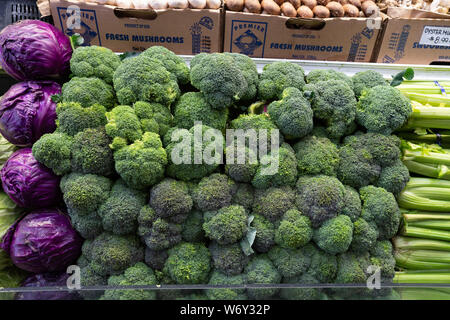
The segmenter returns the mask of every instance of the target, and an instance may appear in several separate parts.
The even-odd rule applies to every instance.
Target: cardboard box
[[[352,61],[363,62],[370,62],[378,35],[382,26],[382,18],[367,19],[363,18],[337,18],[315,19],[290,18],[283,16],[276,16],[238,12],[226,11],[225,18],[224,45],[224,51],[243,53],[255,58],[278,58],[312,60]]]
[[[50,6],[55,26],[68,35],[78,33],[82,35],[87,45],[100,45],[111,49],[116,52],[142,51],[151,46],[161,45],[171,50],[177,54],[196,54],[202,52],[220,52],[222,48],[222,42],[221,9],[215,10],[203,9],[177,9],[155,10],[121,9],[116,7],[91,3],[57,0],[50,0]]]
[[[381,63],[412,64],[441,64],[450,63],[450,15],[445,15],[428,12],[420,10],[401,8],[389,8],[387,13],[388,19],[382,37],[381,36],[376,62]]]

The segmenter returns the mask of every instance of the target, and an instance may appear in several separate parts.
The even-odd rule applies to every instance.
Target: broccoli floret
[[[162,46],[153,46],[143,51],[141,55],[151,58],[158,61],[162,63],[167,70],[176,76],[178,83],[183,85],[189,83],[190,78],[189,75],[189,69],[184,60],[166,48]]]
[[[115,149],[118,147],[132,143],[136,140],[141,139],[143,132],[141,128],[141,124],[133,108],[129,106],[121,106],[117,106],[110,111],[106,113],[107,120],[108,122],[105,126],[106,133],[113,139],[112,148]]]
[[[297,184],[296,204],[299,210],[305,215],[310,218],[313,228],[317,228],[318,227],[327,220],[336,216],[340,213],[344,206],[344,200],[345,188],[341,182],[334,177],[325,176],[321,175],[322,176],[307,177],[309,176],[300,177]]]
[[[123,274],[110,276],[108,280],[108,286],[113,286],[117,287],[124,286],[139,286],[156,285],[157,283],[155,275],[152,269],[141,262],[140,262],[126,269]],[[101,298],[101,300],[156,300],[156,293],[154,290],[138,289],[128,290],[112,289],[110,290],[106,290],[104,294]]]
[[[182,230],[182,226],[165,219],[157,217],[156,213],[150,206],[146,205],[141,208],[138,218],[138,234],[142,239],[148,248],[152,250],[164,250],[172,247],[181,241],[182,237],[181,234]]]
[[[68,102],[64,103],[59,103],[56,108],[57,118],[57,123],[58,131],[72,136],[88,128],[95,128],[104,126],[106,123],[106,118],[105,114],[106,110],[104,106],[98,104],[94,104],[89,107],[82,107],[78,102]]]
[[[70,61],[70,68],[73,75],[79,77],[96,77],[102,79],[108,84],[112,84],[113,73],[121,63],[120,57],[111,50],[105,47],[102,47],[93,45],[91,46],[81,46],[76,48],[73,52]]]
[[[289,87],[294,87],[301,90],[305,84],[305,77],[303,68],[297,64],[289,62],[273,62],[275,63],[268,64],[264,66],[263,71],[260,77],[260,81],[258,87],[258,95],[259,99],[267,101],[268,100],[280,99],[284,90]]]
[[[216,288],[217,289],[210,289],[206,290],[206,294],[209,300],[246,300],[247,298],[245,293],[245,289]],[[246,278],[244,274],[234,275],[235,276],[226,275],[216,270],[211,273],[212,274],[208,284],[211,285],[242,285],[246,283]]]
[[[291,209],[295,208],[295,194],[293,190],[289,187],[282,187],[278,188],[270,188],[266,190],[255,190],[255,199],[253,207],[253,213],[262,215],[270,221],[274,222],[281,218],[285,212]]]
[[[282,277],[289,278],[297,276],[307,271],[309,267],[311,260],[307,253],[301,249],[292,249],[275,246],[268,252],[268,256],[271,260],[274,265],[282,276]]]
[[[54,173],[58,175],[63,175],[71,171],[71,152],[73,140],[71,137],[63,133],[57,132],[45,134],[39,138],[39,140],[35,142],[32,148],[32,153],[35,159],[47,167],[53,170]]]
[[[114,172],[114,163],[112,150],[108,147],[111,141],[103,128],[91,129],[89,128],[75,135],[72,146],[72,170],[75,172],[79,172],[89,174],[94,174],[108,176]]]
[[[388,135],[403,126],[412,112],[410,100],[404,96],[399,90],[393,87],[384,85],[380,85],[363,91],[357,105],[356,119],[359,124],[367,129],[368,132],[374,132]],[[385,111],[389,109],[389,113]]]
[[[88,214],[98,209],[101,204],[108,198],[111,186],[111,182],[108,178],[91,174],[70,173],[70,174],[64,176],[61,180],[60,187],[63,194],[64,201],[70,212],[75,210],[77,214]]]
[[[164,218],[168,218],[179,223],[183,222],[187,217],[193,206],[193,201],[189,193],[188,187],[184,182],[166,178],[158,184],[153,187],[150,193],[150,205],[155,211],[157,217]]]
[[[215,109],[224,109],[232,105],[244,96],[248,89],[248,84],[242,72],[232,56],[220,53],[207,54],[202,53],[195,56],[191,62],[191,84],[196,88],[202,92],[207,102]]]
[[[187,242],[203,242],[205,237],[203,226],[204,221],[202,213],[198,211],[192,211],[188,216],[188,217],[182,226],[182,239]]]
[[[242,183],[238,183],[232,199],[232,204],[240,205],[242,206],[249,212],[251,211],[254,201],[254,190],[252,186],[248,184]]]
[[[222,245],[232,244],[242,239],[247,231],[247,214],[244,207],[236,205],[232,205],[227,207],[224,207],[214,214],[211,219],[205,221],[203,225],[206,237],[216,241]]]
[[[85,239],[93,239],[98,236],[103,232],[103,225],[102,220],[98,214],[97,211],[93,211],[87,214],[80,214],[75,210],[70,210],[69,208],[68,213],[70,217],[72,225],[77,232]]]
[[[326,298],[322,292],[322,290],[317,288],[282,288],[280,292],[280,298],[288,300],[322,300]],[[316,279],[309,272],[298,276],[290,278],[284,278],[282,284],[316,284],[320,282]]]
[[[109,109],[113,107],[115,103],[115,98],[114,91],[111,85],[98,78],[74,77],[72,79],[64,84],[61,91],[62,102],[78,102],[83,107],[87,108],[95,104],[99,104],[103,106],[107,109]]]
[[[362,212],[361,217],[368,222],[376,225],[378,230],[378,240],[385,240],[393,238],[398,230],[401,216],[399,208],[395,198],[393,194],[388,192],[382,188],[372,186],[368,186],[360,189],[360,194],[362,201]]]
[[[225,173],[236,182],[251,182],[258,168],[257,154],[253,150],[244,146],[240,146],[232,145],[225,148],[225,154],[227,158],[225,166]]]
[[[123,105],[131,105],[138,101],[144,101],[158,103],[168,106],[178,98],[180,92],[175,75],[171,74],[163,65],[160,61],[141,55],[136,57],[125,59],[116,70],[113,77],[114,88],[116,92],[119,103]]]
[[[266,253],[272,248],[275,243],[274,239],[275,235],[275,226],[271,222],[261,215],[257,214],[254,214],[254,218],[251,224],[252,227],[256,229],[256,234],[254,242],[252,247],[259,253]]]
[[[364,270],[361,266],[360,261],[358,256],[351,252],[347,252],[338,255],[337,257],[338,269],[335,281],[335,283],[342,284],[361,284],[366,283],[367,278]],[[347,290],[343,289],[343,290],[348,291],[356,291],[353,289]]]
[[[353,239],[350,248],[353,252],[358,253],[363,253],[369,251],[375,244],[378,237],[378,232],[375,226],[370,224],[363,219],[359,218],[352,224],[354,225],[353,232]]]
[[[92,240],[88,246],[83,245],[82,252],[85,257],[90,261],[90,265],[93,271],[99,275],[105,276],[108,275],[117,275],[121,273],[131,266],[144,259],[144,250],[140,243],[139,239],[133,235],[123,236],[115,235],[108,233],[103,233],[93,240]]]
[[[251,102],[256,98],[257,92],[258,87],[259,77],[256,64],[251,58],[246,55],[237,53],[224,53],[224,55],[227,55],[233,58],[235,64],[242,73],[247,83],[247,88],[239,99],[245,103],[247,101]]]
[[[318,247],[330,254],[336,254],[346,252],[349,248],[353,238],[353,224],[348,216],[344,215],[340,215],[336,217],[328,220],[323,223],[321,227],[315,230],[313,238]]]
[[[207,283],[209,274],[211,267],[211,262],[210,264],[211,256],[209,251],[203,244],[197,243],[189,243],[183,242],[169,250],[169,255],[164,267],[164,271],[169,275],[172,280],[179,284],[202,284]]]
[[[376,183],[376,186],[381,187],[392,193],[396,196],[400,194],[400,193],[405,187],[410,178],[409,170],[403,163],[400,159],[397,162],[390,166],[384,167],[381,171],[379,178]]]
[[[331,80],[327,81],[322,81],[305,85],[304,92],[310,92],[310,99],[315,118],[324,121],[326,125],[328,134],[330,138],[336,139],[348,134],[348,129],[352,124],[354,122],[356,114],[356,104],[357,102],[352,89],[347,83],[341,80]]]
[[[316,83],[321,81],[336,80],[340,80],[346,82],[350,88],[353,88],[353,82],[352,78],[341,72],[331,69],[318,69],[310,71],[306,77],[306,82],[309,83]]]
[[[384,281],[391,281],[395,275],[395,267],[396,263],[393,252],[393,248],[392,243],[388,240],[381,241],[377,241],[370,251],[372,264],[381,267],[381,275]]]
[[[337,146],[325,137],[317,137],[313,135],[304,138],[293,146],[296,156],[299,175],[316,175],[321,174],[329,176],[336,176],[339,163],[339,152]]]
[[[198,185],[193,191],[193,198],[197,208],[203,212],[208,211],[214,211],[231,204],[233,194],[236,190],[236,186],[234,182],[225,175],[216,173],[204,178],[200,181]]]
[[[360,199],[358,191],[357,191],[353,188],[349,186],[345,186],[344,201],[344,206],[341,212],[341,214],[349,216],[352,221],[353,222],[354,222],[360,217],[361,213],[361,199]]]
[[[312,251],[311,257],[311,261],[310,266],[308,271],[311,275],[322,283],[333,283],[335,279],[337,272],[338,265],[337,264],[337,260],[336,256],[327,253],[311,245]]]
[[[219,110],[212,108],[200,92],[188,92],[183,94],[174,106],[174,124],[176,127],[188,129],[194,126],[195,122],[198,121],[207,126],[223,131],[225,130],[228,117],[228,110],[227,108]]]
[[[388,82],[384,79],[382,74],[378,72],[371,70],[362,71],[357,73],[352,77],[353,83],[353,89],[357,98],[359,98],[363,91],[376,86],[383,85],[387,86]]]
[[[173,118],[168,107],[158,103],[150,103],[142,101],[137,101],[133,106],[135,113],[139,119],[141,123],[142,130],[147,133],[147,131],[156,133],[162,136],[166,134],[169,129],[172,125]]]
[[[80,264],[80,260],[85,256],[81,256],[77,263],[78,266],[80,266],[80,280],[81,288],[95,286],[103,286],[107,284],[108,277],[99,275],[95,273],[91,266],[87,263],[84,267]],[[104,291],[100,290],[80,290],[79,293],[85,300],[96,300],[100,298]]]
[[[167,250],[151,250],[148,246],[145,250],[145,259],[144,257],[145,262],[149,267],[154,269],[159,270],[163,269],[165,262],[168,258],[168,254]]]
[[[245,272],[247,277],[247,283],[252,284],[279,284],[282,278],[282,277],[275,267],[271,261],[266,255],[262,254],[254,257],[245,268]],[[272,297],[278,293],[279,289],[273,288],[255,288],[247,290],[248,297],[255,300],[268,299]]]
[[[279,225],[275,232],[275,242],[282,247],[286,248],[290,248],[294,249],[299,248],[305,245],[311,240],[313,235],[313,231],[311,227],[311,223],[308,217],[301,215],[301,212],[295,209],[291,209],[286,212],[281,220]]]
[[[117,172],[129,187],[136,189],[145,189],[159,182],[164,177],[164,170],[167,163],[167,156],[165,151],[162,146],[160,138],[158,134],[150,132],[145,132],[140,140],[136,140],[133,144],[124,147],[114,152],[115,168]]]
[[[236,275],[240,274],[248,263],[250,259],[244,253],[238,243],[236,243],[229,245],[219,245],[217,242],[213,241],[210,244],[209,249],[211,253],[213,265],[217,270],[226,275]]]
[[[298,171],[297,168],[297,162],[294,151],[290,145],[284,142],[278,149],[273,149],[269,154],[262,157],[258,168],[252,180],[252,185],[258,189],[266,189],[272,187],[280,187],[285,186],[294,187],[297,180]]]
[[[212,160],[216,160],[219,155],[215,152],[219,150],[221,158],[223,148],[221,139],[213,139],[211,140],[205,139],[200,143],[194,139],[200,135],[203,137],[208,134],[208,130],[215,130],[207,126],[200,125],[196,125],[189,130],[181,129],[169,130],[164,139],[170,141],[166,147],[169,163],[167,170],[167,175],[174,178],[185,181],[200,179],[210,174],[216,170],[220,161],[213,161],[209,163],[203,160],[199,163],[196,163],[195,151],[199,153],[200,145],[202,154],[207,151]],[[214,133],[219,134],[216,129]],[[170,138],[166,137],[170,134]]]
[[[110,196],[100,207],[98,213],[102,220],[104,230],[114,234],[123,235],[134,233],[136,232],[138,224],[137,220],[141,209],[145,202],[145,193],[126,188],[121,180],[119,180],[120,188],[122,190],[116,190],[113,186]]]

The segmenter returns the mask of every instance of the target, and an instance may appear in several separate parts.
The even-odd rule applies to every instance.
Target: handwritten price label
[[[427,45],[440,46],[450,47],[450,26],[425,26],[420,39],[419,44],[423,45]]]

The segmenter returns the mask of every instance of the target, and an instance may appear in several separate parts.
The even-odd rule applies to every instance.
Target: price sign
[[[424,45],[440,46],[444,46],[450,47],[450,26],[425,26],[420,39],[419,44]]]

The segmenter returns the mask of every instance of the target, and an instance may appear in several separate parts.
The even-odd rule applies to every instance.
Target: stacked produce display
[[[446,100],[428,84],[398,84],[413,77],[409,68],[389,81],[373,70],[362,71],[351,77],[334,70],[314,70],[306,74],[300,65],[282,61],[266,65],[260,75],[253,60],[244,55],[226,53],[198,54],[189,65],[164,47],[154,46],[137,55],[117,55],[107,48],[94,46],[71,48],[69,39],[53,27],[33,20],[9,26],[0,33],[0,59],[3,69],[20,81],[0,99],[0,132],[7,141],[0,157],[6,160],[0,173],[4,195],[0,210],[2,269],[0,278],[15,279],[0,286],[48,287],[66,285],[68,265],[80,267],[82,288],[109,285],[110,289],[51,292],[21,292],[15,299],[301,299],[395,299],[400,297],[390,288],[368,289],[367,280],[377,271],[383,284],[390,284],[404,275],[395,273],[395,266],[408,267],[401,259],[409,243],[418,261],[446,264],[447,218],[441,214],[404,214],[405,229],[399,204],[406,209],[443,211],[449,201],[446,180],[416,178],[413,167],[445,178],[445,150],[434,147],[442,162],[432,155],[429,163],[413,153],[424,146],[403,142],[394,132],[416,136],[409,128],[447,128],[445,117],[432,112],[446,107]],[[241,286],[192,290],[120,290],[120,286],[191,285]],[[421,260],[429,249],[441,251],[428,260]],[[409,237],[425,238],[426,242],[415,246]],[[416,105],[425,99],[433,106]],[[287,285],[312,285],[308,289]],[[430,116],[419,108],[431,109]],[[360,285],[350,289],[339,285]]]

